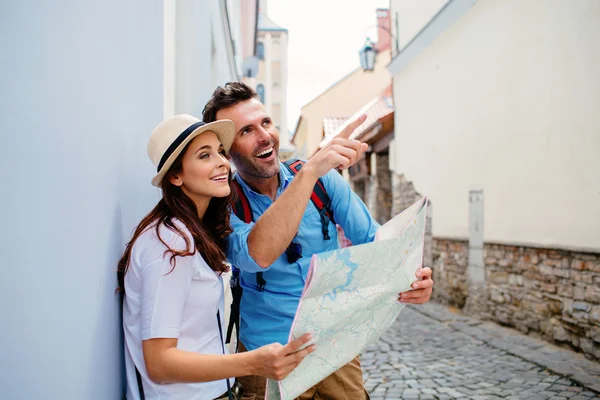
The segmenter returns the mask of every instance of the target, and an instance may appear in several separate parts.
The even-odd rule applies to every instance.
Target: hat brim
[[[183,150],[194,138],[203,133],[209,131],[213,132],[217,137],[223,146],[226,153],[228,153],[234,140],[235,132],[235,124],[230,120],[226,120],[224,119],[205,124],[199,127],[190,134],[176,149],[169,157],[155,177],[151,181],[152,185],[159,187],[163,178],[174,162]]]

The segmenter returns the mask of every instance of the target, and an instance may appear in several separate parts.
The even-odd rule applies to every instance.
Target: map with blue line
[[[317,254],[313,256],[305,288],[292,327],[289,340],[293,340],[310,331],[317,348],[295,370],[282,381],[268,381],[266,398],[270,400],[286,400],[295,398],[350,361],[381,336],[391,325],[405,306],[397,301],[398,293],[409,290],[412,283],[416,280],[415,272],[422,267],[427,203],[427,199],[423,198],[382,226],[378,230],[375,242]]]

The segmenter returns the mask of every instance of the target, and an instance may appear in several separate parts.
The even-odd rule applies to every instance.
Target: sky
[[[267,9],[270,19],[289,31],[288,56],[288,127],[293,134],[302,107],[323,92],[329,87],[359,66],[358,52],[364,45],[367,35],[376,40],[376,8],[389,8],[389,0],[305,0],[301,1],[279,0],[268,0]]]

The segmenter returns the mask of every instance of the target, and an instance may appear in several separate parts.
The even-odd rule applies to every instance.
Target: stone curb
[[[475,318],[453,313],[446,307],[435,303],[430,302],[422,305],[407,305],[413,310],[425,316],[446,324],[456,331],[463,333],[480,341],[514,356],[535,364],[573,381],[591,391],[600,394],[600,364],[587,360],[584,356],[574,352],[560,348],[552,344],[539,339],[524,335],[519,332],[503,327],[491,322],[482,321]]]

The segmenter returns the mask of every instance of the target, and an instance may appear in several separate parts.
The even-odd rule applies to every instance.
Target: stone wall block
[[[549,266],[552,267],[556,267],[560,268],[562,265],[562,260],[560,259],[554,259],[550,258],[543,261],[543,265]]]
[[[592,285],[588,285],[585,291],[585,300],[592,303],[600,304],[600,287]]]
[[[512,264],[512,260],[510,260],[506,258],[503,258],[499,260],[498,265],[502,267],[507,267]]]
[[[582,312],[589,313],[590,312],[592,308],[591,304],[584,302],[572,302],[570,309],[572,313],[578,312]]]
[[[600,260],[596,260],[595,262],[586,262],[586,269],[595,272],[600,273]]]
[[[564,311],[566,307],[564,303],[568,302],[569,300],[553,294],[543,293],[542,297],[545,303],[547,303],[550,311],[554,314],[560,314]]]
[[[524,282],[525,284],[525,279],[523,279],[523,275],[517,275],[517,286],[523,286]]]
[[[557,288],[557,294],[564,297],[571,298],[573,297],[573,286],[569,283],[561,285],[560,284]]]
[[[570,342],[571,340],[571,333],[564,329],[563,325],[557,324],[559,325],[554,326],[552,332],[552,338],[557,341],[560,342]]]
[[[497,289],[492,289],[490,292],[490,296],[489,298],[494,302],[499,303],[501,304],[505,302],[505,298],[501,291]]]
[[[498,259],[494,257],[488,256],[489,257],[485,257],[484,260],[485,264],[488,265],[493,266],[498,265]]]
[[[585,271],[571,270],[571,278],[576,282],[581,282],[587,284],[592,284],[595,282],[594,281],[593,277],[598,275],[590,271]]]
[[[586,294],[585,287],[579,286],[578,285],[573,288],[573,299],[576,300],[585,300]]]
[[[584,335],[585,331],[584,325],[582,325],[580,320],[576,318],[572,318],[564,316],[562,318],[562,324],[565,329],[575,335],[579,337],[586,336]]]
[[[553,294],[557,292],[557,285],[548,283],[542,283],[541,286],[541,290],[543,290],[545,292]]]
[[[527,287],[540,287],[538,286],[537,286],[542,279],[543,281],[543,278],[538,272],[533,270],[529,270],[524,272],[523,277],[525,278],[524,282],[524,286]]]
[[[496,284],[507,284],[509,280],[508,274],[505,272],[493,272],[491,275],[491,281]]]
[[[600,306],[593,306],[590,312],[590,316],[589,317],[590,323],[594,324],[595,325],[600,325]]]
[[[525,282],[523,275],[512,273],[508,276],[508,284],[511,286],[516,286],[520,287],[524,286]]]
[[[560,260],[566,256],[567,254],[566,252],[552,249],[549,249],[547,253],[549,258],[552,259]]]
[[[538,264],[539,260],[537,253],[534,251],[527,253],[520,259],[522,259],[524,263],[534,265],[534,264]]]
[[[543,318],[548,317],[552,314],[551,313],[549,309],[548,304],[542,303],[537,303],[537,302],[531,304],[532,308],[532,311],[536,314],[533,314]]]
[[[498,310],[495,312],[495,316],[496,320],[502,324],[507,325],[510,323],[510,314],[502,310]]]
[[[600,347],[591,340],[586,338],[581,338],[580,341],[580,345],[584,352],[585,353],[591,355],[596,358],[600,360]]]
[[[585,266],[586,266],[584,261],[578,259],[574,259],[571,264],[571,268],[575,270],[582,271],[586,269]]]
[[[570,270],[567,270],[555,267],[552,271],[552,275],[563,278],[569,278],[570,276]]]
[[[543,265],[541,265],[539,269],[540,274],[545,275],[553,275],[553,272],[554,270],[552,266],[549,266],[545,264]]]
[[[600,326],[592,326],[590,330],[588,335],[594,342],[599,343],[600,343]]]

